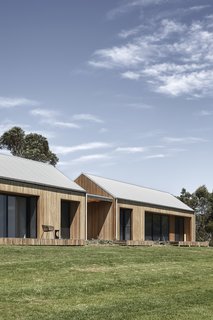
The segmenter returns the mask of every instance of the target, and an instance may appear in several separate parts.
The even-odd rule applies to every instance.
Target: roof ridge
[[[173,196],[175,196],[166,191],[164,191],[157,189],[149,187],[147,187],[136,184],[123,181],[110,178],[106,178],[101,176],[91,174],[83,173],[84,174],[89,176],[93,176],[95,177],[104,179],[112,181],[121,183],[134,186],[137,187],[146,189],[154,191],[156,191],[172,195]]]

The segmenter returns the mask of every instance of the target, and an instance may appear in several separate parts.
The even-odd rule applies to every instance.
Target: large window
[[[169,239],[169,217],[166,215],[162,215],[150,213],[146,213],[145,216],[145,240],[162,241],[168,241]]]
[[[37,204],[37,197],[25,197],[5,195],[0,195],[0,237],[6,237],[29,238],[36,238],[37,234],[36,230],[37,228],[36,221],[37,223],[37,214],[36,210]]]

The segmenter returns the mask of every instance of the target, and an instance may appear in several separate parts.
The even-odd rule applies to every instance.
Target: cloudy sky
[[[47,137],[51,147],[60,159],[58,168],[71,178],[77,177],[82,171],[163,190],[177,195],[184,186],[190,191],[205,183],[211,191],[213,187],[213,124],[213,2],[209,0],[69,0],[0,0],[0,134],[15,125],[20,126],[27,132],[38,132]]]

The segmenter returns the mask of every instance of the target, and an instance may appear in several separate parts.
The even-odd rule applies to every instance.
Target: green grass
[[[213,319],[213,248],[145,247],[112,247],[108,246],[91,247],[29,247],[1,246],[0,251],[0,320],[27,319],[45,320],[50,319],[67,319],[78,320],[87,319],[98,320],[107,319],[156,320],[165,319],[192,320]]]

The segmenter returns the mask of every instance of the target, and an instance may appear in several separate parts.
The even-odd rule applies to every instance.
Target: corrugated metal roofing
[[[11,179],[9,180],[26,182],[35,184],[48,186],[57,188],[66,189],[77,191],[85,192],[85,190],[65,176],[57,169],[53,166],[45,163],[40,162],[4,154],[0,154],[0,178]]]
[[[173,208],[182,210],[193,211],[192,209],[179,200],[174,196],[166,192],[156,190],[139,186],[118,181],[92,175],[88,174],[83,174],[115,198],[119,199],[123,199],[133,201],[150,204]]]

